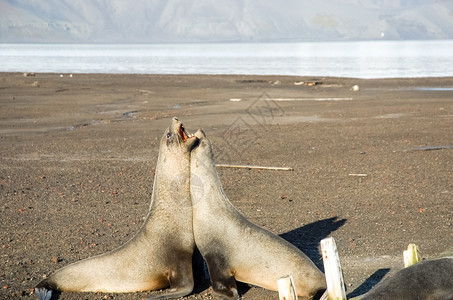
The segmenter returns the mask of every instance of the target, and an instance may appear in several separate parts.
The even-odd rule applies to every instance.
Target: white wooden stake
[[[338,253],[334,239],[332,237],[326,238],[321,241],[321,248],[324,266],[327,284],[328,300],[347,300],[346,295],[344,287],[344,282],[339,258]]]
[[[293,276],[292,275],[288,275],[288,276],[281,277],[278,281],[279,300],[296,300],[298,299],[295,285],[294,284]]]
[[[404,265],[406,267],[412,266],[411,265],[415,264],[421,260],[421,257],[418,248],[415,244],[409,244],[407,250],[406,249],[403,253]]]

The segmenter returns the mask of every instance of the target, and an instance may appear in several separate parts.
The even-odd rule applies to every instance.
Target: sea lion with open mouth
[[[306,255],[296,247],[278,236],[250,222],[231,204],[224,192],[215,165],[212,144],[202,131],[198,130],[194,135],[199,139],[198,146],[191,151],[191,190],[193,210],[193,225],[195,241],[197,246],[207,263],[212,285],[216,296],[226,299],[238,299],[239,297],[235,280],[263,287],[274,291],[278,290],[278,278],[292,274],[299,299],[311,299],[316,295],[320,295],[326,288],[325,276]]]
[[[173,118],[170,126],[165,132],[160,142],[159,154],[157,163],[149,212],[144,224],[136,235],[125,244],[110,252],[74,263],[60,269],[38,284],[36,291],[44,299],[47,295],[48,290],[54,290],[66,292],[108,292],[113,293],[156,290],[170,287],[157,295],[151,295],[150,299],[175,298],[190,294],[194,286],[192,266],[192,256],[195,248],[192,223],[192,211],[189,186],[190,166],[190,152],[197,143],[197,138],[187,133],[182,124],[177,118]]]

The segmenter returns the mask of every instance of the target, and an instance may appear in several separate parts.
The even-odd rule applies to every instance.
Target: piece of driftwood
[[[421,260],[421,256],[417,246],[414,244],[409,244],[407,250],[406,249],[403,253],[404,265],[406,267],[408,267],[417,263]]]
[[[453,145],[445,145],[443,146],[432,146],[416,147],[409,149],[396,150],[393,152],[405,152],[422,151],[430,151],[437,150],[448,149],[453,148]]]
[[[326,279],[327,286],[328,300],[347,300],[345,291],[343,275],[335,241],[332,237],[321,240],[321,249],[324,267]]]
[[[285,167],[270,167],[262,166],[244,165],[239,165],[221,164],[216,164],[216,167],[234,168],[253,169],[273,170],[288,171],[294,171],[294,169],[293,168]]]
[[[281,277],[278,281],[279,300],[296,300],[298,299],[296,289],[293,278],[290,274],[287,276]]]

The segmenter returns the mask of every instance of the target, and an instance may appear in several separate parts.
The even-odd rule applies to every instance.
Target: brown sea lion
[[[225,194],[215,166],[212,144],[200,129],[194,135],[199,138],[198,146],[193,149],[191,155],[191,190],[193,210],[193,223],[195,242],[197,246],[207,263],[213,289],[217,296],[226,299],[238,299],[239,297],[235,280],[263,287],[274,291],[278,290],[278,278],[292,274],[299,299],[310,299],[326,290],[326,284],[324,275],[307,256],[296,247],[278,236],[248,221],[231,203]]]
[[[192,267],[192,257],[195,247],[193,234],[192,219],[192,211],[189,187],[190,165],[190,152],[197,142],[197,138],[188,134],[181,123],[177,118],[173,118],[170,126],[165,132],[160,142],[159,154],[157,163],[149,212],[144,224],[136,235],[125,244],[110,252],[74,263],[60,269],[38,284],[37,289],[46,298],[46,289],[67,292],[108,292],[112,293],[156,290],[170,287],[160,294],[152,295],[152,299],[181,297],[191,293],[194,286]]]

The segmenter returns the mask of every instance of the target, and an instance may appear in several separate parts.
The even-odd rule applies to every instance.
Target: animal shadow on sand
[[[319,250],[320,241],[325,238],[345,224],[347,220],[345,219],[338,219],[338,217],[334,217],[325,219],[314,222],[280,235],[284,239],[296,246],[308,256],[320,269],[324,271],[322,257]],[[374,286],[381,281],[386,274],[391,270],[386,268],[384,269],[379,269],[367,279],[358,287],[348,295],[348,298],[355,297],[366,293]]]
[[[298,248],[308,256],[315,264],[319,269],[324,271],[322,259],[319,249],[320,241],[328,236],[346,223],[346,219],[338,219],[338,217],[333,217],[327,219],[319,220],[282,234],[280,236]]]
[[[366,293],[374,286],[381,281],[386,274],[390,271],[390,268],[384,268],[378,270],[374,273],[368,278],[359,286],[353,291],[347,295],[347,298],[351,298],[356,297],[362,295]]]

